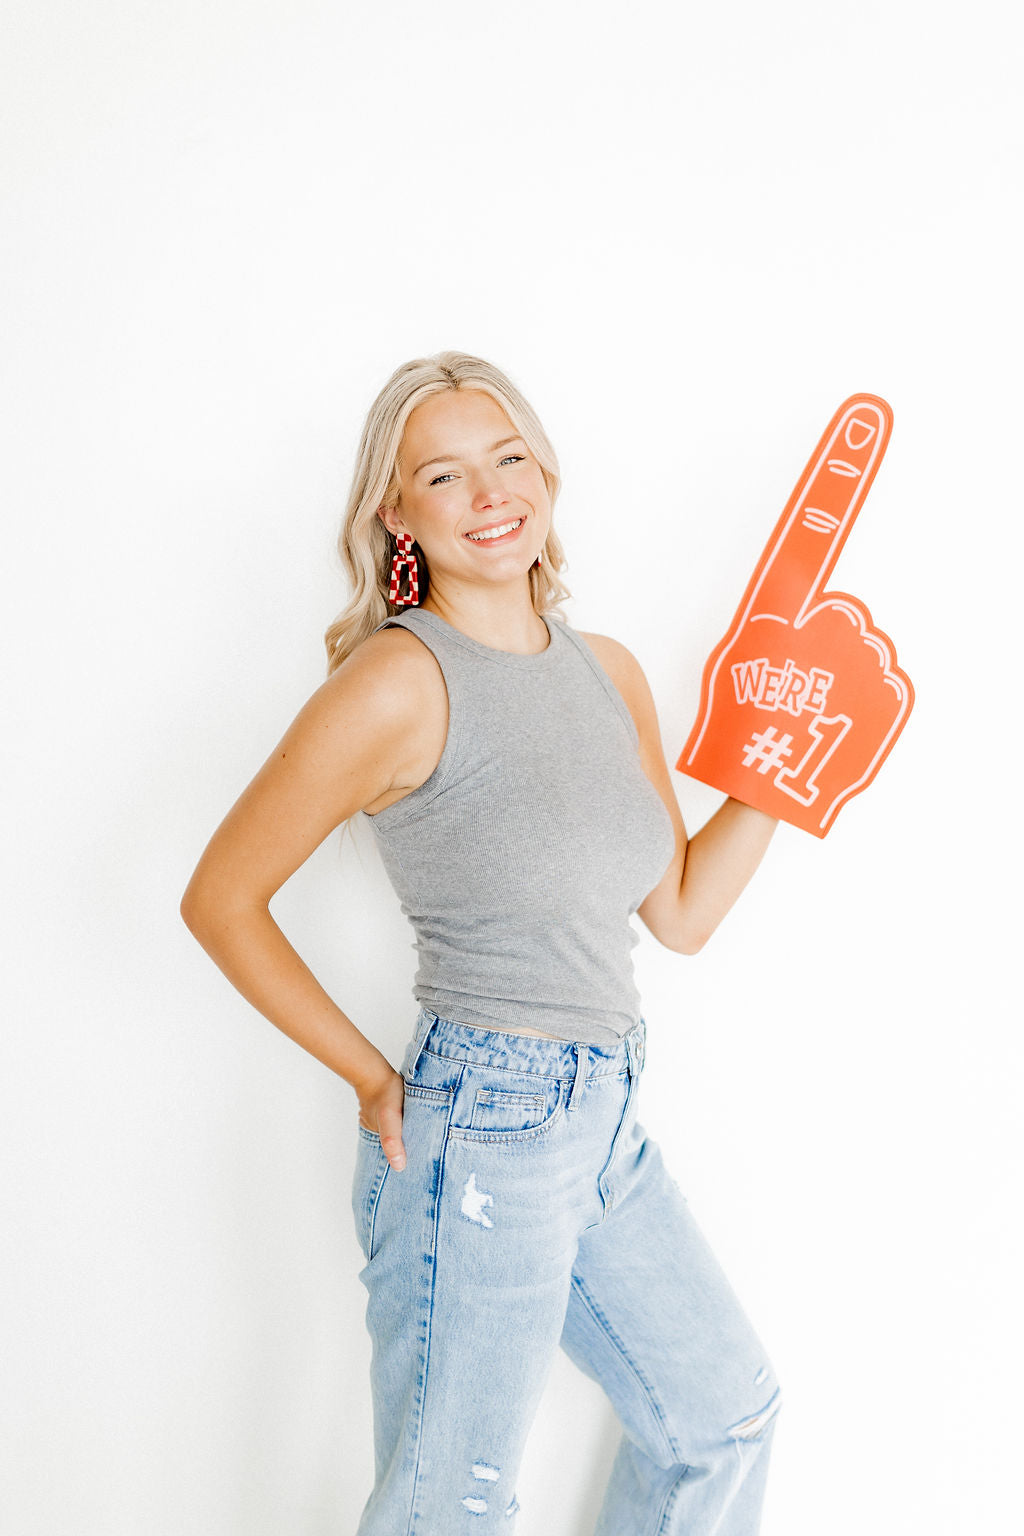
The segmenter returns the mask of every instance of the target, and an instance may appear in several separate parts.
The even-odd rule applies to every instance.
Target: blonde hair
[[[407,420],[417,405],[445,390],[471,389],[486,392],[498,403],[537,459],[547,486],[552,512],[562,483],[556,453],[531,405],[503,372],[481,358],[450,349],[425,358],[414,359],[398,367],[372,403],[364,425],[347,506],[338,541],[339,553],[351,586],[351,600],[324,635],[329,675],[386,619],[401,609],[388,600],[390,569],[398,545],[377,514],[380,505],[399,505],[398,453]],[[532,601],[537,614],[550,612],[572,595],[557,575],[566,565],[564,552],[552,525],[544,545],[542,565],[530,568],[529,577]],[[429,590],[429,574],[421,551],[417,550],[420,601]]]

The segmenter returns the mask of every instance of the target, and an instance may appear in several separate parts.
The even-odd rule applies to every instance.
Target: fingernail
[[[406,1159],[404,1154],[397,1154],[392,1162],[392,1166],[397,1170],[402,1170],[406,1164]]]

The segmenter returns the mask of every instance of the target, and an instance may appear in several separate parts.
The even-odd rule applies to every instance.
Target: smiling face
[[[428,566],[432,592],[468,583],[523,583],[543,546],[552,520],[550,499],[540,464],[493,397],[481,390],[452,390],[432,396],[414,410],[407,421],[399,453],[400,506],[383,509],[380,515],[391,533],[408,532],[423,551]]]

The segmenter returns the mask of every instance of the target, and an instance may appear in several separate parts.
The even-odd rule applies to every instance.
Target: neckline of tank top
[[[509,652],[485,645],[456,628],[434,611],[413,607],[393,616],[384,623],[389,623],[400,617],[415,618],[417,622],[426,621],[427,629],[432,628],[466,649],[490,661],[514,667],[535,669],[551,665],[557,658],[556,629],[563,630],[569,628],[564,620],[557,620],[546,614],[540,616],[549,632],[549,643],[542,651],[531,653]]]

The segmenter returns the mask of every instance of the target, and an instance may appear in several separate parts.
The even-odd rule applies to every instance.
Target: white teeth
[[[523,520],[520,518],[513,521],[479,533],[471,533],[466,536],[476,542],[500,537],[518,527]]]

